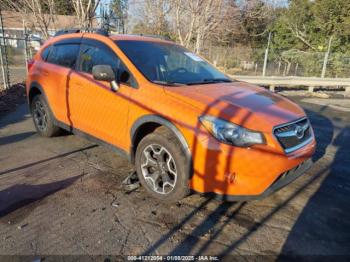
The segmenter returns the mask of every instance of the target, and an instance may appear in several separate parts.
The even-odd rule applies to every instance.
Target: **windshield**
[[[127,40],[119,40],[115,42],[119,47],[141,72],[147,79],[155,83],[173,85],[184,84],[184,85],[213,83],[222,82],[231,82],[231,80],[225,75],[216,69],[200,57],[184,48],[175,44],[158,42],[137,41]]]

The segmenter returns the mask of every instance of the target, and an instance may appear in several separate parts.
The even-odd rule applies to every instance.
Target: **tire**
[[[42,95],[36,95],[33,99],[31,105],[31,111],[33,119],[34,124],[37,131],[41,136],[46,137],[52,137],[57,135],[60,133],[61,129],[54,124],[54,118],[48,105],[46,101]]]
[[[160,127],[154,132],[148,135],[142,139],[137,148],[135,158],[135,164],[138,177],[142,185],[150,195],[162,202],[166,202],[167,203],[179,201],[189,194],[189,162],[183,149],[182,146],[172,132],[168,129],[164,127]]]

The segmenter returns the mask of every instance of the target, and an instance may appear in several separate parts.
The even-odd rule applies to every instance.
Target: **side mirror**
[[[119,89],[119,85],[116,81],[115,73],[110,65],[94,65],[92,69],[92,73],[93,77],[95,80],[104,81],[110,82],[111,86],[111,90],[116,93]]]
[[[110,65],[95,65],[94,67],[93,65],[92,72],[93,78],[96,80],[103,81],[112,82],[116,80],[114,71]]]

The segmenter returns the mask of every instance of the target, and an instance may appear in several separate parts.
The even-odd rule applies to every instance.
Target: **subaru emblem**
[[[295,134],[298,139],[302,139],[304,136],[305,131],[303,127],[301,126],[296,126],[295,130]]]

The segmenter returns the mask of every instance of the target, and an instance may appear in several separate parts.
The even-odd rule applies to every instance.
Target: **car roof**
[[[161,36],[147,36],[141,35],[123,34],[115,34],[117,35],[112,35],[108,36],[113,40],[117,40],[115,41],[121,40],[138,41],[157,42],[170,43],[175,44],[175,43],[169,40],[162,39]]]
[[[93,35],[100,36],[98,41],[103,41],[101,37],[107,37],[114,41],[122,40],[131,41],[141,41],[150,42],[165,43],[172,44],[176,45],[176,43],[172,41],[161,39],[160,37],[156,36],[130,35],[132,34],[117,34],[106,36],[101,35],[96,33],[82,33],[78,32],[80,33],[68,33],[55,36],[51,38],[47,41],[45,43],[43,46],[46,46],[52,43],[62,40],[71,38],[75,38],[84,37],[84,34],[88,34],[90,36],[95,36]]]
[[[175,42],[165,39],[165,37],[153,35],[144,35],[124,34],[112,34],[104,37],[108,37],[113,40],[121,40],[140,41],[157,42],[172,43],[174,44]],[[70,33],[65,33],[55,36],[49,39],[64,39],[71,38],[82,37],[86,34],[90,35],[103,36],[103,35],[97,33],[85,32],[78,32],[74,33],[68,32]]]

